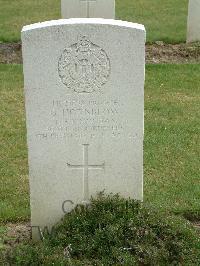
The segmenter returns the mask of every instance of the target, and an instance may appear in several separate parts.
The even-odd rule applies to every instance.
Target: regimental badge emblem
[[[101,87],[107,82],[110,75],[110,71],[111,67],[110,65],[110,61],[105,51],[97,45],[93,43],[85,36],[81,36],[78,40],[78,42],[65,49],[61,55],[59,59],[58,66],[58,72],[61,80],[64,85],[71,90],[78,93],[90,93],[95,92],[101,90]]]

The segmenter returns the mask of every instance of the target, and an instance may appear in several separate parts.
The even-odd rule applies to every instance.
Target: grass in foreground
[[[200,240],[195,230],[189,224],[179,218],[167,215],[162,215],[150,209],[146,208],[139,203],[132,200],[128,200],[122,199],[117,196],[105,196],[101,195],[98,199],[93,199],[91,205],[86,207],[82,206],[78,206],[75,210],[65,216],[61,222],[53,229],[51,235],[44,235],[44,241],[38,244],[29,243],[23,244],[16,249],[12,253],[7,259],[11,265],[100,265],[164,265],[196,265],[200,259]]]
[[[20,220],[28,219],[29,215],[28,183],[27,151],[26,144],[25,119],[23,93],[22,67],[14,65],[0,65],[0,109],[0,222],[11,222]]]
[[[200,205],[199,201],[200,189],[199,179],[200,165],[199,161],[200,155],[200,74],[200,65],[148,65],[146,72],[145,101],[145,131],[144,154],[144,202],[152,205],[161,210],[165,210],[174,212],[187,213],[188,218],[194,211],[196,218],[200,217]],[[28,175],[24,107],[23,92],[22,67],[18,65],[0,65],[0,137],[0,223],[15,222],[29,219],[29,208]]]
[[[153,65],[147,67],[146,76],[145,99],[145,130],[144,155],[145,201],[157,206],[158,208],[170,210],[176,212],[195,212],[200,211],[200,203],[199,199],[200,191],[200,133],[200,65]]]
[[[188,0],[142,0],[138,1],[128,0],[116,0],[116,18],[119,19],[144,24],[147,30],[147,38],[148,42],[152,42],[160,40],[171,43],[185,42],[186,36]],[[49,20],[61,18],[60,11],[60,0],[14,0],[10,1],[0,0],[0,41],[4,42],[20,41],[20,33],[22,26],[33,23]]]

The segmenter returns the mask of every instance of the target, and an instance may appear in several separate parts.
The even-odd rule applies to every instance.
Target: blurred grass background
[[[125,20],[144,24],[147,31],[147,42],[163,41],[167,43],[176,43],[185,42],[186,38],[187,18],[188,0],[116,0],[116,19]],[[0,0],[0,42],[15,42],[20,40],[20,33],[23,26],[29,24],[49,20],[61,18],[61,14],[60,0]]]

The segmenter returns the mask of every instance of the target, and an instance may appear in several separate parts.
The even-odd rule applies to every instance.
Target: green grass
[[[171,211],[179,213],[187,213],[188,216],[191,212],[200,213],[200,206],[199,202],[200,188],[199,179],[200,165],[199,161],[200,155],[200,77],[200,65],[148,65],[146,72],[145,103],[145,131],[144,154],[144,202],[154,206],[160,210]],[[29,211],[28,175],[24,109],[23,94],[22,66],[18,65],[0,65],[0,81],[1,85],[0,92],[0,148],[1,152],[0,159],[0,222],[12,221],[15,222],[29,219]]]
[[[135,0],[116,0],[117,6],[116,14],[117,18],[138,23],[144,24],[147,32],[147,42],[163,41],[167,43],[176,43],[185,42],[186,38],[187,20],[188,0]]]
[[[0,65],[0,109],[0,183],[0,222],[23,220],[24,219],[28,219],[29,215],[28,183],[27,153],[26,142],[24,108],[23,93],[23,86],[22,67],[17,65]]]
[[[135,22],[144,24],[147,30],[147,38],[148,42],[152,42],[160,40],[171,43],[175,43],[184,42],[186,39],[186,32],[187,10],[188,0],[136,0],[138,1],[130,0],[116,0],[116,18],[119,19]],[[60,0],[14,0],[10,1],[6,0],[0,0],[1,13],[0,14],[0,41],[20,41],[20,32],[23,25],[25,25],[37,22],[54,19],[58,19],[61,17],[60,12]]]
[[[160,65],[147,67],[146,80],[145,115],[145,143],[144,147],[145,155],[145,201],[151,202],[158,207],[165,208],[180,212],[188,210],[200,210],[199,196],[200,192],[199,174],[200,170],[200,102],[200,78],[199,73],[200,69],[200,65]]]
[[[20,33],[23,26],[26,25],[38,22],[60,18],[60,0],[11,0],[13,1],[5,0],[0,0],[0,5],[1,9],[0,14],[0,41],[5,42],[11,42],[20,40]]]

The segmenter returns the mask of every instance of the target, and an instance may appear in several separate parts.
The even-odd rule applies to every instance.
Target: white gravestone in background
[[[143,200],[143,134],[145,43],[145,29],[142,25],[119,21],[99,19],[68,19],[35,24],[23,27],[22,36],[24,71],[27,131],[29,155],[29,161],[31,201],[31,219],[33,238],[38,239],[45,228],[49,229],[77,204],[87,202],[99,192],[112,193],[119,193],[123,196]]]
[[[187,39],[187,42],[191,42],[200,41],[200,0],[189,0],[189,4],[188,19]]]
[[[61,0],[61,10],[62,18],[66,19],[67,18],[97,18],[114,19],[115,17],[115,0]]]

